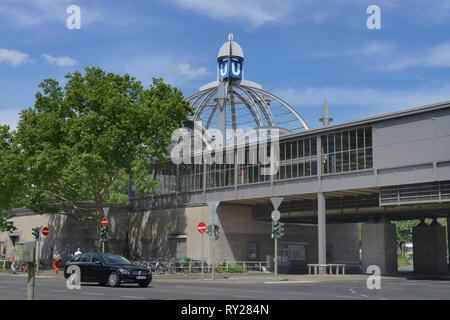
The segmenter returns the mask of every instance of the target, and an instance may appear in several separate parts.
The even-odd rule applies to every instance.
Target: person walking
[[[54,256],[53,254],[53,258],[55,269],[55,273],[58,273],[61,258],[59,252],[57,251],[56,250]]]

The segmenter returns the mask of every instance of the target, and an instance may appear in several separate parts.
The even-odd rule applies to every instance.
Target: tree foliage
[[[152,161],[164,161],[173,131],[181,126],[192,113],[192,108],[184,99],[181,91],[166,84],[160,79],[154,79],[150,88],[144,89],[140,82],[127,74],[122,76],[106,72],[96,67],[85,69],[85,73],[76,72],[66,75],[67,82],[63,88],[56,80],[47,79],[40,83],[34,106],[21,112],[17,130],[14,134],[8,133],[2,128],[2,141],[6,141],[12,151],[6,154],[11,162],[6,169],[0,167],[0,182],[4,178],[8,185],[0,187],[12,188],[9,200],[15,197],[22,206],[29,208],[38,213],[62,213],[81,220],[94,220],[98,222],[103,214],[102,205],[103,201],[125,202],[128,189],[128,180],[131,176],[142,194],[150,194],[157,186],[157,182],[149,178],[148,167]],[[81,203],[94,203],[94,209],[79,204]],[[16,181],[19,186],[12,187],[12,181]]]

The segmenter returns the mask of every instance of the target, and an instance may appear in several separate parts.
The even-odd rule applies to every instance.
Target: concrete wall
[[[445,228],[442,226],[435,220],[430,225],[426,225],[426,223],[422,222],[417,226],[413,228],[413,252],[414,272],[422,274],[440,274],[448,271],[447,260],[447,252]]]
[[[182,237],[186,239],[186,256],[195,259],[201,259],[201,235],[197,230],[198,223],[202,221],[209,225],[210,210],[208,206],[191,207],[143,212],[127,212],[125,207],[110,209],[109,220],[112,238],[107,247],[107,251],[117,252],[131,258],[136,255],[147,259],[169,257],[169,240],[174,237]],[[266,257],[274,255],[274,241],[271,237],[271,224],[258,221],[253,218],[252,208],[243,206],[219,206],[217,212],[219,219],[220,235],[219,240],[215,242],[216,261],[220,263],[225,260],[230,261],[248,261],[248,242],[255,242],[258,247],[256,261],[266,261]],[[34,240],[30,230],[36,226],[49,226],[52,233],[43,241],[42,252],[43,258],[49,267],[51,263],[51,255],[54,250],[59,250],[64,260],[67,253],[74,252],[79,246],[83,252],[96,251],[95,242],[97,238],[97,226],[93,223],[80,223],[61,215],[35,215],[28,212],[23,212],[13,219],[21,240]],[[327,239],[329,262],[340,262],[355,266],[359,263],[358,224],[340,224],[338,225],[327,225]],[[285,272],[307,272],[306,263],[317,263],[317,226],[285,225],[285,236],[278,240],[278,244],[306,244],[306,259],[293,261]],[[212,243],[205,233],[204,240],[206,261],[211,261],[211,253]],[[4,233],[0,235],[0,241],[4,240],[11,244],[8,234]]]
[[[397,260],[396,226],[395,224],[385,223],[367,223],[361,225],[362,268],[362,272],[365,273],[369,265],[374,265],[379,266],[382,274],[392,274],[397,272],[398,263]]]
[[[10,233],[4,232],[0,234],[0,241],[5,243],[7,251],[6,255],[9,259],[12,254],[13,244],[11,240],[12,236],[18,236],[20,241],[33,241],[32,228],[40,226],[48,226],[50,229],[50,234],[41,241],[41,253],[42,261],[46,267],[50,267],[52,262],[51,258],[55,250],[59,251],[64,262],[68,253],[74,253],[78,247],[83,252],[96,252],[96,243],[99,225],[97,225],[93,222],[79,222],[69,217],[56,214],[44,214],[42,215],[34,214],[27,210],[16,210],[16,217],[13,218],[14,224],[17,228],[17,231]],[[106,250],[123,254],[127,254],[126,240],[128,232],[128,215],[126,210],[126,206],[111,206],[108,217],[112,238]]]

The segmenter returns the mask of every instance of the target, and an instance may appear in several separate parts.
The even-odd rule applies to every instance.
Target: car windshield
[[[121,256],[116,254],[104,254],[102,256],[106,263],[111,264],[131,264],[131,262],[124,257]]]

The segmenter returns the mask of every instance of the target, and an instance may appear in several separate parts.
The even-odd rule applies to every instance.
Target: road
[[[104,287],[94,284],[82,284],[81,289],[67,290],[65,279],[61,276],[41,276],[36,279],[35,299],[40,300],[138,300],[148,299],[169,300],[291,300],[383,300],[412,299],[450,299],[450,280],[414,280],[396,279],[382,280],[380,289],[368,289],[365,281],[361,280],[353,281],[261,281],[219,281],[177,278],[169,279],[155,277],[148,288],[141,288],[136,285],[122,285],[118,288]],[[27,279],[25,274],[16,275],[0,273],[0,300],[19,299],[26,299],[26,283]]]

